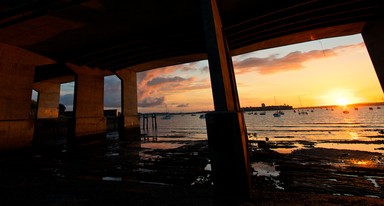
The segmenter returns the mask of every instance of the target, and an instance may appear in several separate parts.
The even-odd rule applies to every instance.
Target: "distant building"
[[[292,110],[293,108],[292,106],[288,105],[281,105],[267,106],[263,103],[262,102],[261,107],[245,107],[240,109],[243,111],[259,111],[276,110]]]

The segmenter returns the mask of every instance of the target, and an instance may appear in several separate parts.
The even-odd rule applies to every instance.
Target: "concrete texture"
[[[121,136],[132,136],[130,135],[137,136],[140,132],[140,122],[138,114],[138,109],[137,86],[137,79],[136,72],[128,70],[121,70],[116,72],[117,76],[121,79],[121,101],[122,103],[121,114],[119,118],[121,132]]]
[[[71,68],[76,72],[75,80],[74,115],[74,128],[75,136],[84,136],[93,134],[102,133],[106,132],[106,120],[104,116],[104,72],[100,70],[96,69],[92,69],[87,67],[80,67],[72,65],[71,64]]]
[[[37,117],[38,119],[45,118],[58,118],[59,114],[58,108],[59,104],[60,94],[60,83],[59,83],[52,81],[41,81],[43,82],[35,83],[33,86],[36,91],[38,91],[38,104]]]
[[[54,62],[51,60],[24,50],[19,48],[0,44],[0,127],[0,150],[6,150],[27,147],[31,146],[33,137],[34,127],[34,123],[31,119],[30,113],[31,109],[31,100],[34,71],[34,66]]]
[[[144,71],[156,68],[207,59],[201,15],[201,1],[192,0],[186,1],[131,1],[127,2],[123,1],[89,0],[79,1],[50,0],[45,2],[33,1],[22,4],[18,1],[4,1],[0,3],[2,15],[0,25],[0,42],[21,47],[65,63],[70,62],[74,64],[115,71],[127,68],[137,72]],[[374,0],[365,0],[361,1],[341,0],[336,2],[324,0],[313,1],[301,0],[290,1],[250,0],[228,0],[218,2],[218,7],[221,14],[223,28],[232,56],[258,50],[319,39],[360,33],[362,26],[368,21],[382,21],[384,1]]]

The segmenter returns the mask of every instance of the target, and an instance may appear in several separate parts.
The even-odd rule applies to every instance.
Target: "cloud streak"
[[[186,79],[178,76],[174,76],[176,77],[158,77],[154,78],[151,80],[147,82],[147,86],[153,86],[172,83],[182,82],[186,81]]]
[[[152,107],[162,105],[164,104],[165,97],[163,96],[159,97],[152,98],[150,97],[142,99],[138,104],[139,107]]]
[[[189,104],[187,103],[185,104],[180,104],[175,107],[181,108],[184,108],[189,106]]]
[[[199,68],[199,66],[196,62],[192,63],[174,66],[166,67],[161,68],[139,73],[138,76],[138,101],[140,107],[152,107],[164,105],[166,102],[166,95],[169,94],[181,93],[187,91],[209,88],[211,83],[205,79],[198,79],[197,77],[191,76],[187,76],[192,74],[190,73],[202,71],[203,68]],[[175,107],[187,107],[189,103],[180,103]]]
[[[303,52],[299,51],[292,52],[280,58],[276,53],[265,58],[253,57],[247,58],[243,60],[238,61],[234,61],[234,65],[236,74],[242,74],[255,71],[263,75],[296,70],[304,69],[303,64],[308,61],[316,59],[321,59],[336,56],[340,53],[350,49],[354,49],[358,47],[362,47],[364,46],[363,42],[358,44],[335,47],[336,48],[321,50],[312,50],[307,52]]]

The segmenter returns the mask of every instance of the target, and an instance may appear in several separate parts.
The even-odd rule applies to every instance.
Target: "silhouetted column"
[[[251,198],[251,173],[248,152],[247,133],[243,115],[240,109],[232,61],[223,31],[217,5],[215,0],[201,0],[202,4],[202,11],[205,34],[206,46],[208,55],[210,75],[215,109],[215,112],[206,114],[206,118],[208,141],[211,155],[212,171],[212,177],[214,182],[215,194],[221,198],[242,201],[247,200]]]
[[[85,67],[80,67],[73,65],[67,65],[76,73],[75,78],[74,110],[74,133],[75,137],[92,135],[106,133],[106,119],[104,116],[104,74],[102,70]]]
[[[116,72],[121,81],[121,114],[119,117],[120,124],[119,125],[120,137],[127,138],[139,138],[140,130],[140,121],[138,115],[137,91],[137,81],[136,72],[130,70],[124,69],[126,70],[121,70]]]
[[[34,89],[39,92],[38,99],[38,104],[37,117],[38,119],[49,118],[58,118],[58,110],[60,95],[60,83],[52,81],[42,81],[44,82],[39,82],[34,84]]]
[[[364,27],[362,34],[365,44],[378,77],[383,91],[384,91],[384,24],[381,20],[380,22],[368,22]]]
[[[0,151],[28,147],[32,146],[34,127],[34,119],[30,116],[31,108],[31,100],[32,88],[34,77],[34,71],[35,65],[52,63],[52,61],[48,59],[13,46],[5,45],[0,43],[0,124]]]

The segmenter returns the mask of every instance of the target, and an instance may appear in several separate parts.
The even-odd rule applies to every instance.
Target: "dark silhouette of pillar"
[[[206,47],[208,56],[210,76],[211,80],[215,111],[206,114],[206,121],[209,147],[211,156],[212,176],[214,183],[215,195],[222,199],[231,199],[237,201],[245,201],[251,199],[251,174],[249,157],[248,152],[247,133],[243,115],[240,109],[232,61],[224,34],[223,34],[219,11],[215,0],[201,0],[202,6],[202,13],[205,33]]]
[[[366,23],[363,29],[362,34],[364,41],[374,67],[380,83],[383,91],[384,91],[384,36],[384,24],[381,20],[377,22],[370,22]]]

